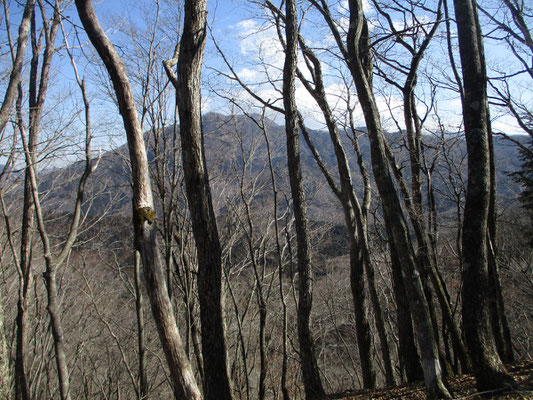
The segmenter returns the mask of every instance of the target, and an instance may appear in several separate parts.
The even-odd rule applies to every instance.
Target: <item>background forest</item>
[[[428,398],[453,398],[447,379],[472,372],[479,391],[521,390],[504,365],[533,358],[532,146],[533,8],[521,0],[419,0],[282,0],[140,0],[134,3],[121,1],[3,0],[1,18],[0,91],[0,399],[318,399],[350,389],[386,387],[423,380]]]

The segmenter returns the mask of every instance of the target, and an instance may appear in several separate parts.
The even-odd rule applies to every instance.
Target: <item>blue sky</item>
[[[254,86],[258,92],[272,100],[278,96],[279,85],[264,84],[267,75],[274,78],[278,76],[284,59],[274,29],[264,29],[264,22],[261,18],[261,13],[246,0],[208,0],[208,18],[215,37],[241,78]],[[97,15],[121,54],[128,57],[129,48],[123,42],[124,38],[122,30],[132,21],[141,29],[146,28],[146,16],[154,12],[153,2],[142,0],[134,2],[123,0],[109,0],[99,1],[93,0]],[[228,81],[217,76],[216,70],[228,71],[209,38],[205,59],[204,80],[206,84],[204,92],[204,110],[229,112],[228,102],[219,98],[211,89],[226,90],[243,101],[250,99],[242,90]],[[119,129],[120,119],[117,112],[111,112],[113,106],[106,94],[100,93],[94,99],[94,109],[102,126],[113,127],[101,133],[103,137],[112,129]],[[332,104],[342,113],[345,107],[339,99],[347,91],[336,76],[333,64],[325,67],[327,89]],[[460,125],[461,117],[460,101],[456,93],[443,91],[439,98],[439,106],[448,111],[446,121],[451,124]],[[311,126],[321,128],[321,117],[318,108],[306,91],[301,86],[296,90],[299,104]],[[388,105],[392,108],[397,117],[401,115],[401,100],[398,93],[382,91],[376,94],[378,103],[382,109],[384,121],[395,127],[389,116]],[[310,42],[318,47],[330,46],[333,54],[335,51],[334,43],[328,41],[328,34],[323,24],[312,24],[313,14],[309,14],[311,22],[303,26]],[[56,87],[59,93],[60,87],[74,87],[71,70],[64,56],[56,58],[57,66],[56,72],[59,77]],[[163,52],[162,56],[169,56],[178,36],[179,26],[169,26],[163,45],[168,47],[167,52]],[[505,51],[500,47],[495,47],[487,44],[487,56],[494,60],[505,58]],[[20,20],[21,9],[14,0],[11,0],[10,9],[12,13],[11,23],[15,28]],[[431,55],[434,59],[434,66],[428,65],[425,68],[440,68],[439,57],[445,62],[443,50],[434,45]],[[81,74],[94,78],[94,65],[88,64],[80,57],[79,62]],[[513,130],[513,121],[508,117],[503,117],[495,121],[495,128]],[[79,24],[75,9],[72,5],[66,12],[75,24]],[[343,3],[331,2],[333,10],[342,10]],[[92,92],[102,92],[101,87],[88,79],[92,84]],[[524,96],[531,98],[531,87],[524,89]],[[2,41],[5,37],[5,31],[2,25]],[[161,1],[162,8],[170,1]],[[90,53],[88,45],[84,50],[86,54]],[[179,8],[166,8],[170,12]],[[497,109],[492,114],[497,116]],[[67,30],[73,30],[66,25]]]

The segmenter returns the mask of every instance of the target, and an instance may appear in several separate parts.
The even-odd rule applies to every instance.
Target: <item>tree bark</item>
[[[488,235],[487,239],[488,263],[489,301],[489,306],[492,330],[494,335],[498,352],[503,362],[510,363],[514,361],[514,357],[512,345],[512,340],[506,315],[500,278],[498,255],[497,234],[498,236],[497,223],[497,192],[496,169],[494,155],[492,132],[490,121],[488,121],[488,128],[490,171],[490,180],[491,184],[489,208],[488,221]]]
[[[137,338],[138,360],[138,377],[139,381],[138,396],[140,400],[146,399],[148,394],[148,384],[146,366],[146,355],[144,324],[143,299],[141,278],[140,274],[141,260],[141,256],[139,252],[135,250],[134,280],[135,298],[137,325]]]
[[[174,315],[174,311],[168,295],[165,273],[161,261],[156,238],[155,213],[149,176],[147,156],[142,131],[138,118],[132,92],[123,62],[100,26],[90,0],[77,0],[76,5],[80,19],[90,39],[105,65],[114,87],[127,136],[132,170],[133,194],[133,216],[135,236],[135,247],[141,254],[146,285],[150,298],[152,310],[169,369],[176,399],[202,399],[187,357],[184,351]]]
[[[401,375],[405,375],[405,379],[410,383],[422,380],[424,378],[422,368],[414,340],[414,336],[412,320],[409,304],[401,272],[401,266],[397,256],[394,246],[389,244],[391,257],[392,282],[396,306],[396,316],[398,328],[398,353]],[[390,229],[387,229],[390,244],[393,241]]]
[[[28,295],[32,284],[31,254],[33,227],[34,229],[34,206],[30,174],[28,165],[25,172],[24,183],[23,213],[21,224],[20,269],[21,275],[20,280],[19,297],[17,306],[16,331],[15,381],[15,399],[27,400],[29,396],[25,367],[25,359],[26,327],[27,318],[26,313],[29,301]],[[36,122],[34,116],[37,109],[37,73],[39,50],[35,42],[35,13],[32,9],[31,29],[33,55],[30,64],[29,105],[32,123]],[[28,143],[32,166],[36,163],[36,156],[38,136],[35,124],[31,125]],[[22,100],[20,91],[18,102]]]
[[[7,348],[7,343],[5,334],[4,323],[4,312],[3,301],[4,300],[0,299],[0,398],[6,399],[10,399],[12,395],[11,384],[12,386],[12,377],[10,369],[9,360],[9,354]]]
[[[297,9],[295,0],[287,0],[286,5],[286,47],[283,74],[283,100],[285,111],[285,122],[289,177],[294,210],[297,241],[297,261],[299,277],[298,328],[300,355],[300,363],[303,377],[305,394],[308,400],[323,397],[325,393],[322,385],[314,350],[313,341],[310,329],[310,317],[312,305],[312,276],[310,246],[308,234],[308,226],[306,205],[299,151],[299,140],[298,117],[295,96],[295,78],[297,62]]]
[[[185,0],[184,26],[177,63],[178,72],[176,94],[179,113],[183,165],[187,196],[191,214],[192,224],[198,255],[198,286],[202,339],[202,349],[204,365],[204,393],[207,400],[223,399],[228,400],[232,398],[227,362],[223,306],[222,283],[221,247],[212,203],[203,140],[201,120],[201,70],[206,38],[206,0]]]
[[[477,4],[471,0],[454,0],[464,86],[463,115],[468,156],[468,181],[465,205],[463,228],[463,263],[462,267],[463,287],[463,302],[462,313],[467,345],[473,362],[473,370],[478,388],[482,390],[498,389],[515,385],[514,381],[505,368],[498,354],[490,323],[489,306],[489,284],[487,243],[491,185],[489,143],[489,114],[486,87],[487,80],[481,30],[477,15]]]

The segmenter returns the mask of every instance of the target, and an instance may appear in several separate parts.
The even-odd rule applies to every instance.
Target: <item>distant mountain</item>
[[[267,148],[263,133],[255,123],[245,116],[227,116],[214,113],[203,115],[204,141],[215,206],[219,214],[225,214],[228,200],[238,197],[239,177],[246,171],[245,180],[249,181],[253,175],[256,179],[257,197],[269,197],[270,174],[268,169]],[[107,212],[113,215],[129,215],[131,208],[131,192],[127,145],[122,146],[102,155],[98,166],[89,179],[86,191],[86,210],[89,206],[91,215],[100,215]],[[456,189],[466,182],[466,148],[463,140],[450,135],[444,139],[447,143],[446,149],[441,147],[442,138],[425,137],[426,148],[426,165],[432,172],[432,182],[438,195],[439,208],[444,211],[452,207]],[[309,200],[309,208],[312,218],[319,220],[341,214],[338,205],[315,162],[302,137],[301,144],[301,157]],[[46,207],[59,212],[70,212],[77,187],[77,180],[83,169],[83,162],[78,162],[43,176],[40,186]],[[515,199],[520,189],[507,175],[519,168],[518,150],[515,145],[501,138],[495,138],[494,143],[498,182],[498,192],[501,199]],[[267,131],[278,187],[289,195],[287,172],[284,127],[266,120]],[[310,130],[310,134],[325,163],[329,166],[333,176],[337,177],[335,156],[328,133],[324,131]],[[171,153],[174,145],[179,148],[179,137],[174,138],[174,129],[167,128],[164,139],[158,141],[147,134],[149,160],[155,168],[157,160],[156,147]],[[404,174],[408,173],[408,154],[404,148],[401,134],[387,133],[388,138],[391,143]],[[352,177],[355,187],[363,187],[351,141],[342,133],[345,148],[352,170]],[[369,142],[363,134],[359,139],[360,145],[367,167],[371,172]],[[163,168],[172,169],[173,163],[172,158],[158,165]],[[517,140],[527,140],[518,136]]]

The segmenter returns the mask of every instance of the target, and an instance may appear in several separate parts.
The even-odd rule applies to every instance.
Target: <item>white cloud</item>
[[[256,70],[251,69],[244,67],[237,74],[241,80],[245,81],[253,81],[258,79],[259,77],[259,72]]]

